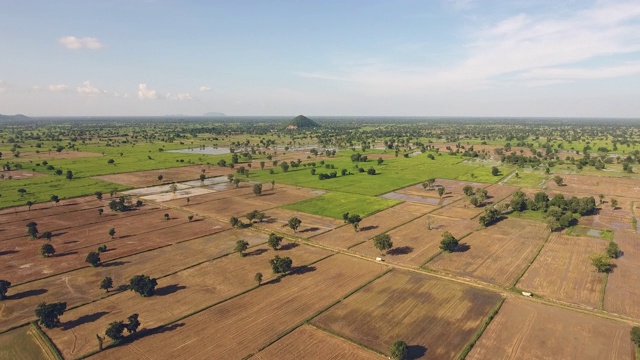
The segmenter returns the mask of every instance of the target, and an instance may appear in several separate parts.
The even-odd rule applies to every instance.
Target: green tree
[[[58,196],[56,195],[51,195],[50,199],[57,207],[57,203],[58,204],[60,200]]]
[[[51,231],[47,231],[43,233],[42,232],[41,238],[43,238],[47,240],[47,241],[51,241],[52,236],[53,238],[53,233]]]
[[[103,193],[99,191],[97,191],[93,194],[95,194],[97,200],[102,200],[103,198]]]
[[[385,161],[380,157],[377,159],[377,164],[380,165]]]
[[[155,291],[155,287],[157,286],[157,280],[146,275],[134,275],[130,280],[129,284],[131,290],[137,293],[143,297],[148,297],[153,295]]]
[[[492,176],[498,176],[500,175],[500,171],[498,167],[494,166],[491,168],[491,172]]]
[[[65,311],[67,306],[67,302],[60,302],[48,304],[43,302],[36,307],[35,314],[41,324],[48,329],[53,328],[60,324],[59,317],[63,315]]]
[[[249,244],[248,242],[242,239],[240,239],[236,241],[236,245],[234,249],[235,252],[237,252],[243,257],[245,256],[244,251],[248,248]]]
[[[467,196],[472,196],[474,194],[474,190],[472,186],[470,185],[465,185],[463,188],[463,193]]]
[[[379,235],[374,236],[373,241],[375,248],[382,252],[386,252],[392,248],[393,246],[393,242],[392,244],[391,237],[387,234],[379,234]]]
[[[640,326],[633,326],[630,333],[631,337],[631,340],[638,348],[640,345]]]
[[[438,187],[437,191],[440,198],[444,195],[446,190],[445,189],[443,186],[439,186],[441,187]]]
[[[98,212],[99,216],[101,217],[104,212],[104,209],[100,208],[99,207]]]
[[[599,272],[603,273],[608,272],[611,270],[611,266],[609,261],[609,257],[605,254],[593,253],[590,257],[592,264],[596,269]]]
[[[92,267],[96,267],[100,265],[101,262],[99,253],[97,252],[93,252],[92,250],[87,256],[85,260],[85,262],[89,263]]]
[[[97,252],[100,253],[104,252],[108,249],[107,248],[106,244],[104,244],[102,245],[97,248]]]
[[[237,227],[238,228],[242,227],[243,225],[242,221],[241,221],[237,218],[232,216],[229,221],[231,226],[235,228]]]
[[[558,175],[556,175],[551,179],[559,186],[563,186],[564,184],[564,179]]]
[[[407,359],[408,352],[408,348],[406,343],[405,342],[401,340],[396,340],[398,341],[395,341],[391,344],[390,349],[391,358],[395,360],[403,360]]]
[[[67,170],[66,175],[66,179],[70,180],[73,179],[73,174],[71,170]]]
[[[110,323],[105,332],[105,335],[108,337],[116,344],[120,343],[124,338],[123,331],[124,333],[125,328],[125,324],[121,321],[115,321]]]
[[[177,192],[178,188],[177,184],[175,182],[169,185],[169,189],[174,195]]]
[[[459,243],[459,242],[451,233],[447,231],[442,234],[442,239],[440,243],[440,249],[443,249],[442,250],[450,253],[455,251]]]
[[[6,293],[7,295],[8,290],[11,286],[11,282],[10,282],[6,280],[0,280],[0,300],[3,300],[7,298]]]
[[[40,254],[44,257],[49,257],[55,254],[55,250],[53,246],[49,243],[46,243],[42,245],[40,249]]]
[[[166,212],[163,216],[165,221],[168,221],[170,219],[170,215],[167,213]]]
[[[31,207],[35,204],[31,201],[27,201],[26,204],[27,207],[28,205],[28,209],[30,212]]]
[[[281,257],[277,255],[273,258],[274,259],[269,260],[270,266],[271,264],[272,269],[275,274],[285,274],[289,272],[291,270],[292,266],[292,260],[288,257]]]
[[[207,179],[206,178],[205,174],[201,174],[200,173],[199,178],[202,183],[205,183],[203,182]]]
[[[611,203],[611,207],[615,210],[617,208],[618,204],[618,200],[614,198],[612,198],[610,202]]]
[[[111,277],[106,277],[101,281],[100,285],[100,289],[106,290],[106,292],[109,292],[109,289],[113,288],[113,281]]]
[[[606,249],[607,256],[610,258],[614,258],[614,259],[618,257],[620,251],[619,248],[618,244],[613,241],[610,241]]]
[[[157,178],[158,181],[162,181],[163,179],[163,175],[158,175]]]
[[[136,312],[127,318],[127,323],[125,326],[129,334],[134,334],[138,331],[137,330],[141,324],[139,320],[138,321],[139,316]]]
[[[259,184],[254,184],[253,187],[253,192],[256,196],[260,196],[262,192],[262,185],[261,183]]]
[[[38,231],[36,222],[30,221],[32,222],[30,222],[26,224],[28,237],[29,236],[32,239],[36,239],[38,236],[39,231]]]
[[[27,192],[26,189],[22,188],[20,188],[17,190],[21,197]]]
[[[274,233],[270,233],[267,243],[269,247],[271,247],[274,251],[278,249],[283,238],[282,236],[279,236]]]
[[[260,286],[263,278],[263,274],[260,272],[259,272],[255,274],[254,279],[258,284],[258,286]]]
[[[301,224],[302,222],[299,218],[295,217],[293,217],[289,219],[287,224],[289,228],[291,228],[294,232],[295,233]]]
[[[422,187],[426,190],[432,190],[436,180],[435,178],[429,178],[424,182],[422,183]]]
[[[115,234],[116,234],[116,232],[115,228],[110,228],[110,231],[109,229],[108,233],[111,238],[112,239],[113,239]]]
[[[361,216],[358,214],[352,214],[347,216],[347,223],[351,224],[356,232],[358,231],[359,227],[359,225],[362,220]]]
[[[194,215],[188,215],[187,218],[188,218],[188,222],[192,222],[194,217]]]

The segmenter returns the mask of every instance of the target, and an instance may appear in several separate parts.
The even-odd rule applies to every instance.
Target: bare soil
[[[206,177],[211,177],[231,174],[235,174],[236,170],[226,167],[199,165],[187,166],[182,167],[143,171],[108,175],[97,176],[93,178],[118,184],[136,187],[140,187],[192,180],[197,180],[204,169]],[[163,176],[163,180],[158,180],[159,175]]]

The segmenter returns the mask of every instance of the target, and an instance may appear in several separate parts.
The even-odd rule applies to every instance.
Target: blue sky
[[[640,1],[545,1],[523,0],[499,1],[459,0],[403,1],[241,1],[100,0],[50,1],[0,0],[0,114],[22,113],[34,116],[76,116],[200,114],[211,111],[237,115],[490,116],[640,117]]]

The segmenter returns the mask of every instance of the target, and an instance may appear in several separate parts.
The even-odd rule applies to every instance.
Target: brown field
[[[68,159],[73,159],[91,157],[99,157],[104,155],[99,153],[76,151],[70,151],[66,150],[61,152],[53,151],[46,151],[42,150],[40,153],[32,152],[21,152],[20,159],[27,160],[43,160]]]
[[[471,360],[492,359],[599,359],[604,360],[635,359],[633,346],[629,338],[630,326],[625,324],[576,312],[532,302],[508,298],[467,357]]]
[[[622,256],[612,261],[615,266],[609,275],[606,289],[604,307],[608,311],[640,319],[640,304],[637,300],[640,294],[640,235],[631,232],[621,231],[614,232],[614,241],[619,245]]]
[[[434,215],[439,215],[453,217],[461,219],[472,219],[480,214],[484,212],[484,207],[496,204],[506,198],[512,193],[518,189],[517,187],[502,184],[494,184],[496,185],[484,186],[488,192],[488,197],[482,206],[478,207],[474,207],[462,193],[461,187],[460,190],[461,195],[456,198],[460,200],[453,202],[433,212]]]
[[[130,291],[123,292],[66,312],[64,316],[67,321],[57,328],[45,331],[65,358],[76,358],[96,349],[97,345],[95,334],[104,332],[110,322],[126,319],[132,313],[138,313],[143,327],[149,329],[158,327],[256,286],[254,275],[258,272],[264,274],[264,283],[274,278],[268,260],[277,255],[290,257],[295,265],[310,264],[332,253],[328,251],[304,245],[292,247],[292,242],[284,245],[285,250],[274,251],[263,245],[249,249],[245,257],[233,254],[195,266],[158,280],[157,292],[153,297],[144,298]]]
[[[395,206],[372,215],[363,219],[359,226],[360,230],[356,233],[352,226],[344,226],[320,235],[311,238],[312,240],[329,246],[346,249],[354,245],[372,238],[376,235],[384,232],[418,217],[428,212],[432,206],[414,203],[402,203]]]
[[[598,205],[599,210],[597,214],[580,218],[580,224],[591,227],[610,229],[615,231],[622,230],[629,230],[633,231],[632,220],[634,216],[633,209],[633,205],[636,199],[618,197],[618,206],[614,209],[611,205],[610,198],[605,198],[605,203]],[[595,198],[597,203],[600,203],[597,195]]]
[[[477,221],[456,219],[438,216],[426,215],[390,231],[388,233],[391,237],[394,247],[385,257],[385,261],[418,267],[429,258],[436,254],[440,251],[439,246],[442,239],[442,232],[449,231],[457,238],[464,236],[481,227]],[[373,257],[378,257],[380,252],[374,247],[372,242],[368,241],[351,249],[355,251]],[[428,229],[429,220],[431,223],[431,230]]]
[[[518,283],[518,288],[551,298],[577,304],[585,305],[597,309],[600,299],[604,274],[597,273],[589,258],[591,254],[598,252],[604,252],[607,242],[601,239],[569,236],[558,233],[552,233],[540,254]]]
[[[608,201],[611,197],[625,197],[640,198],[640,189],[639,180],[634,178],[623,178],[605,177],[587,176],[571,174],[564,174],[560,176],[564,179],[565,186],[560,187],[556,185],[554,181],[547,181],[549,189],[563,193],[578,194],[590,194],[582,196],[592,196],[598,200],[598,194],[605,194]]]
[[[288,219],[295,216],[299,218],[302,222],[295,235],[304,238],[308,238],[331,230],[343,225],[343,221],[341,221],[331,218],[288,210],[276,208],[266,211],[267,218],[262,222],[253,225],[270,231],[291,234],[292,230],[287,227]]]
[[[436,179],[435,186],[443,186],[445,189],[445,194],[438,205],[446,205],[465,196],[462,190],[464,186],[469,185],[476,187],[486,187],[486,184],[468,182],[462,181],[443,179]],[[421,184],[418,184],[394,191],[397,193],[426,198],[440,199],[436,189],[428,190],[424,189]]]
[[[343,339],[308,325],[303,325],[257,354],[254,358],[260,360],[290,360],[313,359],[335,359],[354,360],[385,359],[381,355],[356,345]]]
[[[48,347],[43,338],[37,331],[33,325],[29,324],[4,333],[0,334],[0,359],[23,360],[55,360],[56,357],[53,351]]]
[[[127,359],[134,358],[144,353],[151,354],[157,359],[196,358],[210,358],[212,354],[221,359],[243,358],[257,351],[276,339],[279,335],[336,301],[350,291],[381,273],[385,269],[381,265],[341,255],[335,255],[313,265],[303,274],[284,277],[280,282],[263,286],[168,326],[152,336],[145,337],[127,345],[114,348],[94,355],[98,359]]]
[[[204,169],[206,177],[211,177],[230,174],[235,174],[236,170],[226,167],[199,165],[188,166],[135,172],[97,176],[93,178],[105,181],[128,186],[139,187],[191,180],[197,180]],[[160,182],[157,178],[160,175],[164,176]]]
[[[461,276],[474,278],[497,285],[506,286],[512,283],[525,270],[548,235],[548,231],[545,224],[541,223],[508,218],[486,228],[475,232],[460,241],[462,250],[452,253],[442,253],[427,264],[428,267],[453,273]]]
[[[0,209],[0,224],[4,224],[15,221],[21,221],[34,219],[52,215],[58,215],[64,212],[68,213],[80,210],[91,209],[96,209],[100,207],[108,209],[108,193],[104,201],[99,201],[93,196],[81,197],[61,200],[57,206],[52,202],[34,204],[29,211],[28,206],[22,206]]]
[[[451,359],[457,356],[487,315],[500,299],[498,294],[476,289],[415,273],[394,270],[346,299],[314,319],[311,323],[326,329],[383,353],[387,354],[391,343],[398,339],[403,339],[410,347],[410,359]]]
[[[159,278],[198,263],[216,258],[233,251],[237,239],[244,239],[252,245],[265,242],[268,237],[264,234],[248,230],[240,230],[234,229],[215,234],[119,259],[96,268],[88,267],[21,285],[11,287],[8,293],[9,299],[2,301],[2,310],[0,314],[0,331],[34,319],[33,309],[41,302],[67,301],[69,308],[104,297],[105,293],[98,286],[101,280],[107,276],[112,277],[115,287],[125,284],[133,275],[144,274]]]
[[[1,170],[0,174],[4,175],[4,177],[0,177],[0,181],[6,181],[24,179],[28,179],[36,177],[45,176],[45,174],[43,174],[35,172],[20,170],[13,170],[7,171]]]

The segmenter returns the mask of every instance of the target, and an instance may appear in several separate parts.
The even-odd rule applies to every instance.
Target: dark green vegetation
[[[35,315],[39,320],[42,325],[47,328],[52,328],[58,326],[60,323],[59,317],[63,315],[65,311],[67,306],[66,302],[60,302],[48,304],[42,301],[37,307],[35,311]]]
[[[157,280],[146,275],[135,275],[130,279],[129,283],[130,289],[138,294],[143,297],[148,297],[154,295],[155,291],[155,287],[157,286]]]

